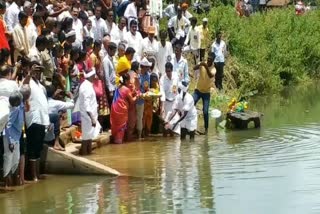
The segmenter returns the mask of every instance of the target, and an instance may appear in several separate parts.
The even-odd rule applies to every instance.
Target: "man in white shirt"
[[[117,44],[117,45],[124,40],[124,34],[127,32],[126,27],[126,19],[123,17],[122,16],[119,20],[119,24],[115,27],[112,28],[110,33],[111,39],[111,41]]]
[[[173,74],[173,65],[169,62],[168,61],[165,65],[165,74],[162,75],[159,82],[161,95],[162,95],[160,99],[161,103],[161,117],[164,119],[168,118],[172,111],[173,104],[177,95],[178,95],[178,80],[179,82],[177,75]],[[165,137],[169,133],[165,130],[163,134]]]
[[[225,62],[226,48],[226,43],[221,39],[222,35],[222,33],[221,32],[217,32],[216,36],[216,40],[213,42],[211,51],[214,57],[214,64],[216,69],[215,80],[215,84],[217,89],[222,90],[223,88],[222,81],[223,83],[224,69]]]
[[[113,58],[116,52],[117,48],[116,44],[112,42],[111,41],[108,45],[107,50],[107,55],[104,57],[102,65],[103,65],[103,69],[105,80],[107,95],[109,106],[111,106],[115,89],[116,89],[116,84],[115,79],[116,81],[116,76],[115,67],[113,62]]]
[[[107,26],[105,20],[102,19],[101,16],[102,7],[100,6],[96,6],[95,9],[94,14],[95,12],[95,16],[94,16],[90,18],[92,22],[92,30],[94,34],[94,40],[102,40],[105,35],[108,31]]]
[[[107,32],[110,34],[112,30],[112,29],[116,29],[117,27],[117,26],[113,21],[114,14],[112,9],[111,9],[107,11],[107,16],[106,20],[107,28]]]
[[[199,56],[200,47],[201,43],[200,36],[200,32],[196,26],[197,22],[197,18],[196,17],[192,17],[191,19],[190,17],[191,24],[191,28],[189,28],[189,31],[186,37],[184,44],[186,47],[189,43],[189,47],[187,48],[186,49],[192,53],[194,60],[194,64],[197,64]]]
[[[179,81],[184,81],[187,83],[191,82],[190,81],[189,74],[188,63],[186,59],[182,56],[182,48],[180,44],[177,44],[174,49],[175,49],[175,52],[172,57],[171,62],[173,65],[173,72],[176,73],[179,79]]]
[[[195,132],[197,128],[197,112],[196,108],[194,104],[194,100],[192,96],[188,91],[188,85],[187,83],[183,81],[178,84],[178,88],[179,93],[176,97],[175,101],[172,108],[173,108],[173,112],[170,117],[165,123],[170,125],[169,126],[171,130],[175,130],[177,128],[176,127],[180,125],[181,130],[180,131],[180,139],[183,140],[185,139],[187,134],[191,135],[190,136],[190,140],[194,140]],[[177,121],[173,121],[173,118],[180,113],[180,117]]]
[[[76,37],[75,46],[80,47],[82,45],[83,37],[83,25],[81,21],[78,17],[79,13],[79,8],[75,7],[73,7],[72,10],[72,16],[73,20],[72,29],[75,30],[76,34]]]
[[[149,26],[148,29],[148,36],[142,40],[142,51],[141,51],[143,56],[151,57],[156,56],[156,55],[158,51],[158,41],[154,38],[155,34],[155,30],[156,30],[154,26]]]
[[[179,5],[179,1],[177,0],[175,0],[173,4],[169,4],[164,10],[163,12],[163,16],[169,18],[169,20],[172,16],[173,17],[177,15],[177,9]]]
[[[134,20],[138,22],[138,8],[141,7],[141,0],[134,0],[133,2],[128,5],[125,11],[124,16],[128,21],[128,23],[127,23],[130,30],[130,28],[131,24],[130,24],[132,20]]]
[[[29,99],[30,109],[29,111],[25,113],[26,124],[27,128],[26,132],[27,138],[27,155],[29,159],[30,169],[30,173],[32,180],[37,181],[39,178],[39,165],[40,153],[41,153],[45,135],[47,128],[50,124],[48,109],[48,103],[46,95],[46,90],[40,82],[41,75],[43,71],[43,69],[38,62],[32,62],[31,70],[28,74],[23,81],[23,84],[29,85],[31,90],[31,94]]]
[[[20,10],[21,5],[22,7],[22,0],[16,0],[11,3],[9,7],[7,7],[5,15],[5,20],[8,32],[12,33],[15,26],[19,24],[19,20],[18,17]]]
[[[166,41],[167,37],[167,31],[165,30],[161,30],[160,35],[160,42],[158,42],[158,51],[156,55],[156,59],[159,73],[160,73],[160,77],[165,74],[165,65],[167,61],[168,63],[168,58],[171,58],[172,54],[173,56],[173,51],[172,44],[168,41]]]
[[[178,7],[177,14],[177,16],[172,17],[168,22],[168,29],[170,41],[171,41],[175,38],[177,43],[180,43],[182,46],[184,43],[185,38],[186,36],[186,32],[188,32],[188,28],[190,24],[190,22],[187,18],[182,15],[182,11],[180,7]]]
[[[137,21],[133,20],[132,20],[130,24],[130,31],[125,34],[124,39],[127,43],[127,47],[131,47],[136,51],[134,59],[136,59],[139,61],[141,58],[141,46],[143,38],[142,37],[140,33],[140,32],[137,31],[138,25]]]

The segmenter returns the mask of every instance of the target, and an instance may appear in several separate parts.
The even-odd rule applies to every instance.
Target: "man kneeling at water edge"
[[[165,123],[165,127],[166,129],[170,129],[176,133],[180,133],[180,137],[181,139],[185,139],[187,134],[191,135],[190,136],[190,139],[194,139],[195,131],[197,127],[197,111],[194,104],[194,100],[191,94],[187,92],[188,90],[188,84],[184,81],[178,84],[178,91],[179,93],[174,102],[173,106],[173,110],[172,114],[170,114],[168,118],[169,118]],[[173,119],[175,118],[177,114],[181,117],[177,120]],[[180,129],[179,131],[179,127],[180,125]]]

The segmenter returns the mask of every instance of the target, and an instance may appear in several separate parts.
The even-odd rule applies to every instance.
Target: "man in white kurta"
[[[194,104],[194,100],[192,96],[188,91],[187,83],[185,82],[181,82],[183,83],[179,83],[179,95],[177,96],[173,105],[173,108],[175,112],[173,115],[179,113],[180,117],[180,119],[179,120],[172,123],[172,119],[168,122],[171,126],[172,130],[173,130],[180,124],[181,131],[180,132],[180,137],[181,139],[185,139],[187,134],[191,135],[190,136],[190,139],[194,139],[195,132],[197,128],[197,112],[196,108]],[[170,120],[173,117],[171,116]]]
[[[184,43],[185,46],[184,51],[190,51],[192,54],[194,59],[194,63],[197,64],[198,62],[200,48],[201,44],[200,35],[200,31],[196,27],[197,21],[196,17],[193,17],[189,20],[191,20],[191,29],[190,27]]]
[[[30,47],[28,37],[28,33],[26,25],[27,23],[28,17],[24,12],[20,12],[19,15],[19,24],[14,27],[13,34],[12,33],[14,43],[15,51],[14,58],[15,56],[15,62],[17,58],[19,56],[27,56],[29,53]]]
[[[78,100],[81,117],[82,142],[80,151],[80,155],[86,155],[91,154],[92,148],[92,140],[98,136],[100,131],[101,127],[98,121],[98,106],[95,92],[93,87],[93,83],[95,76],[95,71],[93,70],[85,74],[85,78],[86,78],[79,88],[79,96]]]

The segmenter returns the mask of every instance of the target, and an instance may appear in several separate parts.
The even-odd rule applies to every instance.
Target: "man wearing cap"
[[[210,37],[208,26],[208,20],[207,18],[203,18],[202,23],[202,25],[200,25],[197,27],[200,35],[200,61],[203,61],[205,56],[205,50],[209,47]]]
[[[148,37],[144,38],[142,41],[142,55],[145,56],[149,57],[150,56],[155,56],[158,51],[158,41],[154,38],[155,34],[155,27],[153,26],[149,26],[148,29]]]
[[[145,56],[141,61],[140,64],[141,69],[141,73],[139,78],[140,82],[140,90],[141,94],[145,93],[147,88],[150,86],[150,76],[149,72],[150,68],[152,65],[153,64],[149,62]],[[142,135],[143,128],[143,124],[144,104],[144,100],[141,98],[140,97],[137,101],[136,107],[137,115],[137,126],[138,138],[141,139]]]
[[[115,55],[117,48],[116,44],[112,42],[110,42],[107,49],[107,55],[104,57],[103,62],[103,74],[104,74],[107,93],[107,95],[109,106],[111,106],[115,89],[116,89],[116,78],[115,67],[113,61],[113,56]]]
[[[63,41],[62,46],[64,46],[66,44],[72,45],[74,47],[80,48],[79,47],[75,45],[76,37],[76,32],[73,30],[69,31],[69,32],[65,34],[65,38],[66,38],[64,42]]]
[[[80,155],[87,155],[91,154],[92,150],[92,140],[96,138],[99,135],[101,127],[98,121],[98,106],[96,98],[96,94],[93,87],[93,83],[96,74],[94,69],[84,74],[85,78],[84,82],[80,85],[79,92],[79,96],[78,100],[80,109],[81,119],[82,142],[80,151]]]
[[[196,128],[197,130],[197,111],[195,107],[194,102],[192,95],[188,92],[188,84],[183,81],[178,84],[178,87],[179,95],[177,96],[173,105],[173,112],[170,116],[168,121],[166,121],[166,124],[169,124],[169,129],[173,130],[177,129],[175,128],[180,125],[181,130],[180,131],[180,139],[185,139],[187,134],[191,135],[190,136],[190,139],[194,139]],[[172,123],[172,119],[174,118],[176,114],[180,114],[180,118]]]

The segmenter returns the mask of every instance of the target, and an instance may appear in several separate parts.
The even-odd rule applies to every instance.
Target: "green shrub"
[[[273,92],[281,90],[283,85],[287,85],[311,78],[315,78],[320,76],[320,22],[318,21],[320,17],[320,11],[317,10],[309,12],[303,16],[296,16],[292,7],[281,9],[273,9],[264,14],[257,13],[248,18],[241,18],[237,16],[233,7],[227,6],[221,6],[212,9],[208,16],[212,35],[219,30],[223,31],[225,41],[227,42],[229,49],[229,57],[226,71],[233,75],[237,85],[241,91],[259,90],[260,93],[269,92]]]

